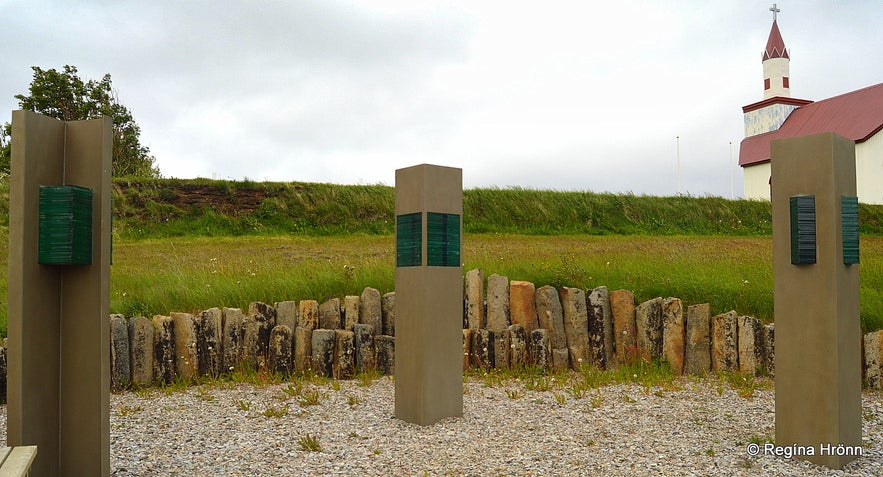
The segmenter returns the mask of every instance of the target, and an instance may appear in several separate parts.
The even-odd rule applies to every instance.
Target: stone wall
[[[606,369],[636,360],[665,359],[675,372],[699,375],[716,371],[737,371],[747,374],[774,375],[774,326],[732,311],[712,316],[708,304],[684,305],[679,298],[656,298],[637,304],[631,291],[621,290],[538,287],[529,282],[511,280],[496,274],[485,279],[480,269],[466,272],[463,311],[463,368],[508,368],[528,366],[550,369],[592,367]],[[395,359],[395,294],[367,288],[359,295],[331,299],[321,304],[314,300],[288,301],[269,304],[254,302],[244,311],[237,308],[212,308],[196,314],[175,312],[151,318],[110,315],[111,383],[116,391],[130,385],[160,385],[201,376],[219,376],[242,367],[282,373],[312,373],[344,380],[370,368],[393,375]],[[883,383],[883,330],[863,336],[863,378],[871,388],[880,389]],[[5,396],[6,370],[6,348],[0,348],[0,386]]]

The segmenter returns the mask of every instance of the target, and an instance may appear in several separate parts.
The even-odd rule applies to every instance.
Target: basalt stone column
[[[223,324],[222,311],[218,308],[211,308],[198,314],[195,319],[196,321],[198,337],[197,342],[197,349],[199,369],[200,376],[217,376],[223,372],[222,338]]]
[[[549,369],[551,366],[551,352],[549,335],[547,330],[543,329],[538,329],[531,332],[529,339],[530,344],[529,347],[529,361],[531,365],[540,369]]]
[[[154,333],[154,361],[153,365],[154,373],[154,382],[160,384],[168,384],[173,382],[177,378],[176,367],[176,363],[174,329],[172,318],[168,316],[157,315],[153,317]]]
[[[343,329],[352,331],[355,324],[359,323],[360,297],[348,295],[344,297],[343,318]]]
[[[616,363],[621,364],[627,363],[637,358],[638,351],[636,338],[637,332],[636,327],[634,294],[628,290],[616,290],[609,293],[611,311],[613,318],[613,325],[615,337]]]
[[[239,364],[242,353],[242,331],[244,318],[241,309],[237,308],[224,308],[222,311],[222,357],[224,372],[229,372],[234,370]]]
[[[771,141],[771,184],[773,239],[774,311],[776,326],[775,361],[776,383],[776,444],[782,446],[801,445],[818,447],[820,443],[859,447],[862,443],[861,376],[861,336],[859,308],[859,234],[855,150],[854,141],[831,132],[809,136]],[[839,470],[857,455],[824,455],[817,451],[815,456],[797,456]]]
[[[663,358],[668,362],[672,369],[677,374],[683,374],[684,370],[685,348],[685,319],[681,300],[677,298],[666,298],[663,302],[662,308],[663,320]]]
[[[131,371],[131,378],[134,385],[141,386],[152,385],[154,378],[153,372],[154,352],[154,327],[152,321],[144,317],[134,317],[129,319],[129,340]]]
[[[504,341],[509,351],[509,367],[513,369],[520,369],[525,367],[528,362],[528,346],[527,335],[523,327],[517,323],[509,326],[506,332]]]
[[[518,281],[512,280],[509,285],[510,299],[510,319],[513,325],[520,325],[525,333],[528,334],[534,330],[539,328],[536,306],[536,289],[533,283],[525,281]]]
[[[472,343],[472,329],[466,328],[462,330],[463,336],[463,371],[468,371],[471,367],[471,361],[472,353],[471,349]]]
[[[863,335],[865,375],[865,379],[869,388],[877,390],[881,389],[881,384],[883,384],[883,378],[881,378],[881,364],[883,364],[883,354],[880,353],[883,348],[883,341],[880,340],[883,338],[883,330],[873,332]]]
[[[272,329],[269,337],[268,352],[268,362],[270,370],[286,376],[290,374],[293,366],[292,355],[293,331],[286,325],[277,325]]]
[[[567,341],[564,323],[563,310],[557,290],[549,285],[536,289],[536,306],[540,329],[547,330],[549,338],[549,349],[552,369],[562,369],[567,367],[569,362],[569,352],[567,348]]]
[[[383,333],[381,294],[377,289],[368,287],[364,289],[360,298],[359,317],[359,323],[369,324],[372,330],[372,334],[376,336]]]
[[[590,341],[595,362],[602,366],[606,367],[613,362],[615,349],[615,341],[608,289],[604,285],[587,291],[587,305],[588,309]]]
[[[313,331],[311,338],[312,354],[312,369],[318,376],[333,377],[333,361],[335,345],[335,330],[318,329]]]
[[[242,352],[242,360],[247,363],[255,369],[260,369],[267,366],[268,346],[270,333],[274,325],[275,320],[262,313],[259,312],[250,314],[243,319]]]
[[[493,336],[493,332],[486,329],[472,329],[471,362],[472,366],[486,371],[494,368],[494,357]]]
[[[276,325],[286,325],[290,330],[294,330],[297,325],[298,305],[297,301],[285,301],[281,302],[277,302],[273,305],[276,311]]]
[[[395,292],[388,292],[381,297],[382,322],[382,335],[395,336]]]
[[[775,330],[774,323],[770,323],[763,326],[764,350],[765,348],[766,355],[764,363],[766,368],[767,375],[771,376],[771,377],[775,375]]]
[[[342,329],[341,308],[341,303],[339,298],[332,298],[319,305],[318,311],[319,315],[319,328],[326,329]]]
[[[572,369],[577,370],[584,365],[592,365],[590,347],[588,337],[588,319],[585,294],[583,290],[576,288],[562,287],[559,293],[563,310],[565,330]]]
[[[636,309],[636,324],[638,353],[640,358],[644,360],[649,361],[662,355],[662,338],[663,328],[662,305],[662,298],[655,298],[640,304]]]
[[[375,357],[373,326],[368,324],[359,323],[354,326],[355,366],[357,374],[374,368],[376,364]]]
[[[712,367],[714,371],[739,371],[738,354],[738,316],[735,311],[731,311],[724,314],[720,314],[713,317],[711,323],[711,349]]]
[[[377,369],[384,374],[389,375],[393,375],[395,372],[395,336],[381,335],[376,337],[375,338],[375,345]]]
[[[395,412],[396,418],[419,425],[429,425],[443,418],[461,416],[463,412],[462,360],[463,298],[463,276],[461,255],[462,239],[462,169],[423,164],[396,171],[396,266],[395,271],[396,317]]]
[[[704,375],[711,371],[710,336],[710,307],[708,303],[688,306],[686,322],[685,364],[684,369],[685,373],[696,375]]]
[[[511,323],[510,318],[510,308],[509,281],[507,277],[496,274],[492,274],[487,281],[487,328],[491,333],[494,361],[494,365],[501,368],[507,366],[509,359],[509,353],[503,342],[505,331]]]
[[[762,327],[759,321],[755,318],[747,316],[739,316],[737,320],[738,326],[738,352],[739,368],[740,372],[744,374],[753,375],[764,366],[764,343]]]
[[[171,317],[175,329],[174,336],[175,366],[178,376],[186,380],[191,380],[197,377],[198,371],[197,337],[196,326],[192,315],[188,313],[180,313],[172,312]]]
[[[480,269],[474,269],[467,272],[465,278],[466,323],[466,328],[471,329],[475,329],[486,328],[486,323],[484,299],[484,275]]]
[[[334,379],[349,379],[353,377],[355,371],[354,350],[354,332],[345,330],[336,330],[335,335],[335,344],[333,362]]]
[[[131,380],[130,355],[128,333],[128,327],[124,316],[119,314],[114,314],[110,316],[111,354],[111,389],[117,391],[124,389]]]
[[[297,322],[297,326],[314,330],[318,328],[320,316],[318,302],[315,300],[301,300],[299,303],[299,310]]]
[[[295,371],[301,373],[308,373],[312,368],[312,337],[313,329],[301,326],[297,326],[294,332],[294,345],[293,358]]]

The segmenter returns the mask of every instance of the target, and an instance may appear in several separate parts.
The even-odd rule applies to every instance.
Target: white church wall
[[[764,80],[770,79],[770,88],[764,90],[764,100],[775,96],[790,97],[790,85],[786,88],[783,84],[783,77],[789,77],[789,64],[790,60],[787,58],[771,58],[763,61]]]
[[[769,182],[771,175],[771,166],[769,161],[764,163],[758,164],[743,168],[744,180],[744,197],[747,199],[770,200],[770,189]]]
[[[867,140],[856,145],[856,166],[857,194],[860,202],[871,204],[883,204],[883,132],[879,132]]]
[[[745,138],[759,134],[776,130],[784,123],[787,118],[798,106],[785,104],[773,104],[744,114]]]

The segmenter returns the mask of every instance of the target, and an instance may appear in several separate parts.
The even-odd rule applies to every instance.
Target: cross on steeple
[[[777,13],[780,12],[780,9],[778,9],[776,4],[774,3],[771,8],[768,9],[773,13],[773,18],[774,22],[776,21],[777,17]]]

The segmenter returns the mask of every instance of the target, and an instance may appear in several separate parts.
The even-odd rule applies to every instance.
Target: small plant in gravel
[[[286,396],[291,397],[298,396],[302,393],[303,389],[303,383],[299,382],[289,384],[289,385],[280,389]]]
[[[215,397],[211,394],[209,394],[206,388],[202,386],[197,388],[197,392],[196,397],[201,400],[208,402],[214,401]]]
[[[748,442],[762,446],[766,443],[774,443],[771,437],[766,436],[752,435],[748,440]]]
[[[623,402],[628,403],[632,403],[636,402],[636,400],[627,394],[623,394]]]
[[[235,403],[239,409],[243,411],[250,411],[252,405],[251,401],[239,400]]]
[[[716,455],[716,454],[713,448],[709,448],[705,451],[705,455],[709,457],[715,457]]]
[[[560,393],[554,393],[554,399],[560,404],[565,404],[567,399],[565,395]]]
[[[319,405],[321,396],[318,390],[314,389],[310,389],[302,392],[298,398],[298,404],[303,407],[314,405]]]
[[[354,406],[361,402],[361,398],[360,400],[358,397],[354,396],[350,395],[352,396],[348,396],[348,403],[350,406]]]
[[[594,408],[600,408],[603,402],[603,396],[602,396],[599,391],[598,393],[593,394],[590,399],[590,403],[593,409]]]
[[[356,379],[359,386],[366,387],[371,385],[375,380],[380,379],[383,375],[378,369],[374,368],[370,368],[356,375]]]
[[[506,390],[506,394],[509,398],[513,400],[517,399],[521,397],[517,389],[515,390]]]
[[[118,414],[123,417],[131,416],[140,412],[144,409],[140,406],[131,406],[121,405],[118,409]]]
[[[318,437],[308,433],[304,436],[298,438],[297,443],[303,451],[314,452],[321,452],[322,448],[318,440]]]
[[[270,406],[260,413],[265,417],[280,418],[289,415],[289,406],[287,403],[278,407],[274,406]]]

